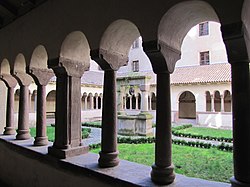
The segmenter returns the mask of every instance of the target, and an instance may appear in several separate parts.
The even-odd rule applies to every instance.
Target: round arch
[[[196,101],[195,97],[193,93],[189,91],[184,91],[179,97],[179,118],[182,119],[196,119]]]
[[[215,112],[221,112],[221,96],[219,91],[218,90],[214,92],[214,104]]]
[[[61,46],[60,55],[60,61],[67,60],[65,61],[69,60],[73,61],[73,62],[82,64],[84,70],[88,70],[90,66],[90,49],[89,44],[86,37],[85,36],[81,31],[74,31],[69,34],[66,37],[63,42]]]
[[[206,111],[209,112],[212,110],[211,99],[211,95],[209,91],[207,91],[205,92],[206,102]]]
[[[29,66],[32,67],[39,69],[47,69],[47,65],[48,57],[47,52],[44,46],[42,45],[38,45],[34,50],[32,54]]]
[[[160,22],[158,28],[158,42],[161,47],[161,51],[167,63],[168,71],[172,73],[174,70],[176,62],[180,59],[181,46],[184,38],[190,29],[196,25],[202,22],[209,21],[219,22],[219,19],[215,11],[211,5],[203,1],[193,0],[195,1],[187,1],[176,4],[165,13]]]
[[[56,90],[53,90],[49,92],[46,97],[46,112],[55,112],[56,102]]]
[[[102,56],[109,64],[112,69],[117,70],[122,66],[127,65],[127,60],[129,51],[134,41],[139,37],[140,37],[140,33],[136,25],[131,22],[127,20],[121,19],[119,19],[110,24],[106,30],[105,31],[101,39],[100,46],[100,53]]]
[[[231,112],[232,104],[232,98],[231,94],[229,90],[225,90],[224,93],[224,111],[227,112]]]

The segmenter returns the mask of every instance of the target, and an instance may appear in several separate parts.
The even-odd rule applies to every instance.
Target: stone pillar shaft
[[[12,87],[8,87],[7,103],[6,114],[6,125],[4,133],[4,135],[12,135],[16,133],[14,126],[14,88]]]
[[[37,103],[36,120],[36,135],[34,143],[34,145],[47,145],[48,143],[48,138],[46,134],[46,86],[42,85],[38,85],[37,89]]]
[[[221,95],[221,112],[224,112],[224,95]]]
[[[250,166],[250,154],[249,150],[250,140],[250,120],[249,116],[250,112],[250,99],[249,101],[250,93],[250,79],[249,62],[236,62],[231,64],[232,78],[232,83],[233,117],[233,130],[234,150],[233,154],[234,158],[234,177],[231,181],[233,187],[248,186],[250,185],[250,174],[249,170]]]
[[[30,138],[29,127],[29,91],[28,86],[21,85],[20,88],[19,108],[18,119],[18,128],[17,132],[16,139],[21,140],[29,139]]]
[[[173,170],[174,168],[172,164],[172,145],[171,122],[171,114],[170,79],[170,74],[166,72],[157,74],[157,99],[156,122],[156,132],[155,155],[155,163],[152,167],[151,177],[154,182],[165,184],[172,183],[175,177]]]
[[[89,109],[87,107],[88,102],[87,104],[87,95],[84,99],[84,110],[85,110]]]
[[[211,111],[214,112],[215,112],[214,98],[214,95],[211,95]]]
[[[102,141],[99,162],[99,166],[102,167],[110,167],[118,165],[119,161],[118,157],[117,142],[117,115],[116,94],[116,72],[113,70],[105,70],[104,79],[103,101],[102,118],[102,135],[101,139]]]
[[[144,112],[148,111],[148,92],[146,91],[142,91],[141,94],[141,111]]]

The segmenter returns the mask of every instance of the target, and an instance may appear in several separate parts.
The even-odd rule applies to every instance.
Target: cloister
[[[0,59],[2,59],[0,73],[2,81],[0,85],[1,99],[2,104],[0,108],[1,123],[5,124],[4,132],[0,139],[0,179],[7,184],[13,186],[76,186],[80,185],[93,186],[155,186],[159,185],[180,186],[229,186],[225,184],[190,178],[175,174],[172,159],[170,81],[170,76],[175,70],[175,65],[181,54],[180,50],[183,39],[188,31],[196,24],[206,21],[220,22],[222,35],[227,50],[228,60],[231,66],[232,88],[233,133],[234,175],[230,180],[232,187],[250,186],[250,154],[249,150],[250,136],[250,121],[249,117],[250,109],[249,97],[250,93],[249,61],[250,49],[250,0],[228,0],[214,1],[210,0],[136,1],[131,0],[123,1],[108,0],[99,2],[75,0],[60,0],[44,1],[32,1],[35,7],[22,14],[17,14],[25,6],[24,2],[17,6],[15,17],[2,26],[0,30]],[[143,40],[143,48],[150,60],[157,80],[156,89],[156,106],[152,103],[151,108],[156,107],[156,128],[155,161],[151,168],[137,164],[119,160],[119,152],[117,148],[117,114],[118,110],[116,88],[116,73],[119,68],[127,64],[129,49],[135,39],[141,36]],[[82,144],[81,135],[81,104],[88,108],[100,108],[102,112],[102,128],[101,149],[99,156],[88,152],[88,147]],[[102,95],[81,92],[81,76],[89,70],[90,59],[94,60],[104,71],[104,82]],[[51,94],[56,96],[55,109],[55,140],[53,144],[49,142],[46,133],[46,86],[53,76],[56,76],[56,92]],[[223,93],[215,91],[205,92],[208,101],[214,99],[214,106],[207,106],[208,110],[232,110],[227,105],[229,92],[223,90],[224,97],[219,96]],[[30,93],[37,95],[33,99],[36,104],[36,135],[35,140],[31,139],[29,129]],[[16,132],[13,123],[14,119],[15,87],[19,85],[18,127]],[[148,96],[145,92],[149,86],[145,84],[140,87],[141,92],[140,99],[146,101],[142,106],[143,110],[148,107]],[[181,98],[180,106],[184,101],[195,102],[191,93],[186,92]],[[34,80],[37,87],[36,91],[29,92],[29,87]],[[11,11],[10,6],[1,5]],[[127,100],[123,105],[129,107]],[[136,99],[131,98],[130,104]],[[136,108],[136,103],[130,107]],[[11,4],[9,0],[4,1]],[[88,106],[88,97],[90,101]]]

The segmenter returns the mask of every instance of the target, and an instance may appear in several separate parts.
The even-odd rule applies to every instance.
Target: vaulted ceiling
[[[21,16],[25,14],[31,10],[47,0],[0,0],[0,29],[2,28],[16,19]]]

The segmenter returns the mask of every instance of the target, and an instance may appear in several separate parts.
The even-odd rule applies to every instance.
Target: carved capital
[[[50,69],[41,69],[33,67],[27,67],[27,73],[31,76],[32,76],[34,80],[37,85],[42,85],[46,86],[50,80],[54,75],[53,71]]]
[[[10,87],[8,88],[13,87],[13,88],[17,85],[17,81],[16,80],[12,75],[8,74],[2,74],[1,76],[0,74],[0,79],[3,80],[7,87]]]

